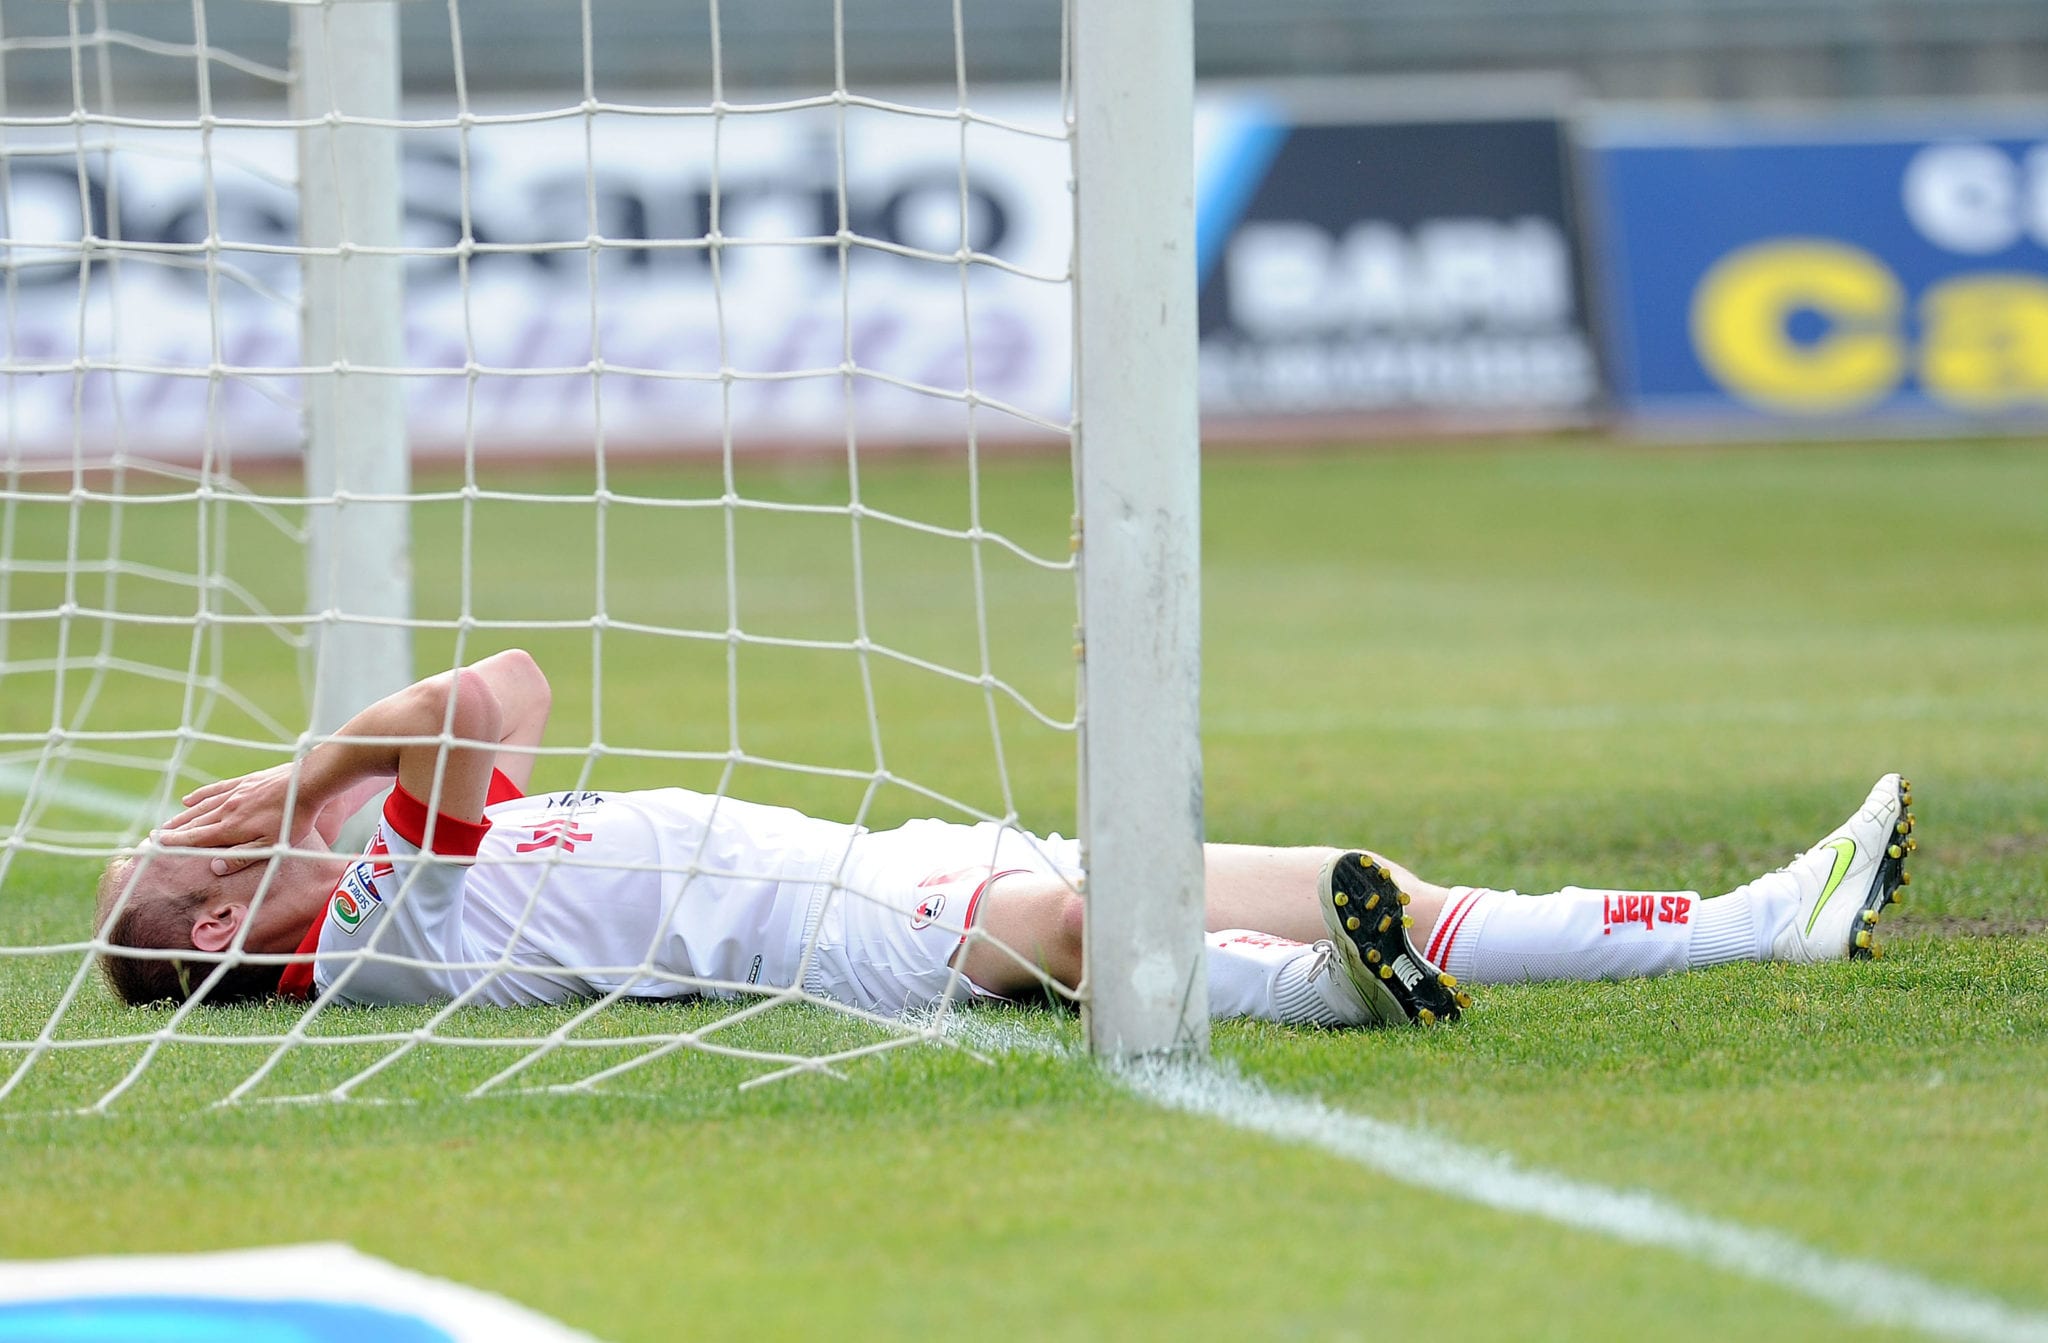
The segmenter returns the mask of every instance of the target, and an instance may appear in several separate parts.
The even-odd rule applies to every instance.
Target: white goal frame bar
[[[403,183],[401,168],[398,5],[387,0],[293,8],[294,117],[301,121],[298,150],[303,293],[301,317],[306,443],[308,609],[316,615],[311,732],[331,734],[363,707],[413,681],[410,516],[403,499],[411,490],[404,379],[384,373],[405,366]]]
[[[1204,954],[1203,798],[1200,741],[1199,447],[1193,158],[1193,44],[1191,0],[1071,0],[1069,14],[1075,169],[1075,470],[1080,509],[1081,668],[1080,821],[1087,870],[1085,1020],[1090,1050],[1105,1057],[1207,1050],[1208,1012]]]

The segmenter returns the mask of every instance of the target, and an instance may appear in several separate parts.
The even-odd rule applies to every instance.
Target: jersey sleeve
[[[504,802],[517,800],[525,796],[520,787],[501,771],[493,768],[485,806],[494,806]]]
[[[362,858],[348,868],[333,893],[321,932],[319,980],[324,984],[340,981],[340,996],[354,1003],[418,1003],[449,997],[455,990],[455,977],[438,967],[468,959],[464,949],[462,896],[470,865],[491,826],[434,812],[400,786],[388,798],[375,833]],[[379,959],[364,959],[351,971],[344,967],[349,952],[373,951]],[[412,966],[384,961],[383,956],[428,963]]]

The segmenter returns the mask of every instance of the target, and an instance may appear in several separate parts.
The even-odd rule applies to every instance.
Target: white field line
[[[1633,1244],[1669,1250],[1706,1265],[1795,1292],[1867,1324],[1916,1330],[1929,1336],[2001,1343],[2048,1343],[2048,1314],[2023,1310],[1986,1294],[1950,1287],[1891,1266],[1829,1254],[1784,1235],[1699,1214],[1645,1192],[1618,1190],[1519,1165],[1503,1154],[1471,1148],[1425,1132],[1327,1106],[1317,1099],[1276,1093],[1220,1067],[1179,1063],[1122,1067],[1116,1075],[1133,1093],[1164,1107],[1213,1119],[1282,1141],[1315,1147],[1404,1183],[1507,1212],[1525,1214]]]
[[[1068,1047],[1063,1042],[1039,1028],[1019,1021],[997,1010],[953,1008],[946,1014],[944,1032],[948,1039],[975,1052],[992,1055],[1011,1054],[1055,1055],[1069,1053]]]
[[[1704,1264],[1795,1292],[1867,1324],[1915,1330],[1936,1337],[2003,1343],[2048,1343],[2048,1315],[2016,1308],[1986,1294],[1950,1287],[1891,1266],[1829,1254],[1786,1235],[1701,1215],[1645,1192],[1617,1190],[1519,1165],[1504,1154],[1472,1148],[1423,1131],[1332,1107],[1317,1099],[1278,1093],[1217,1065],[1151,1062],[1117,1067],[1115,1077],[1136,1094],[1156,1104],[1284,1141],[1314,1147],[1405,1183],[1506,1212],[1526,1214],[1628,1243],[1669,1250]],[[966,1046],[988,1054],[1063,1052],[1059,1041],[1016,1023],[962,1012],[949,1019],[948,1034]]]
[[[85,813],[131,825],[140,825],[149,799],[87,783],[58,780],[54,782],[45,780],[35,791],[61,805]],[[28,765],[0,764],[0,795],[26,797],[34,783],[36,771]]]

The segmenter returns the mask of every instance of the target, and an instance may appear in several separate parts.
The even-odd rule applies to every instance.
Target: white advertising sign
[[[585,454],[599,435],[612,450],[716,448],[729,437],[741,451],[859,438],[863,445],[964,437],[973,400],[975,431],[992,438],[1055,434],[1069,400],[1071,193],[1057,100],[1041,94],[981,103],[976,110],[1047,135],[939,117],[830,106],[717,117],[611,113],[496,123],[403,132],[406,246],[425,250],[406,261],[409,423],[418,452]],[[296,453],[300,440],[298,258],[262,249],[297,245],[294,135],[289,129],[216,127],[208,168],[195,131],[120,127],[116,151],[77,150],[68,129],[8,130],[4,149],[14,281],[5,303],[6,358],[0,404],[12,455],[102,458],[115,447],[195,461],[206,447],[242,458]],[[474,250],[458,258],[466,215]]]

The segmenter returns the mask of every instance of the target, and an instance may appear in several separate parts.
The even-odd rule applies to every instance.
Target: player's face
[[[252,864],[219,880],[222,896],[248,906],[251,927],[246,945],[256,951],[289,951],[295,949],[309,924],[321,913],[338,876],[330,870],[335,860],[283,856]]]
[[[177,850],[166,849],[137,858],[131,877],[137,897],[220,887],[221,879],[212,873],[210,865],[212,855],[203,851]]]
[[[217,851],[178,852],[170,850],[139,860],[137,869],[138,895],[205,890],[207,908],[240,904],[251,922],[246,949],[261,952],[294,949],[308,924],[321,910],[334,879],[324,869],[333,859],[280,857],[257,861],[225,875],[214,875],[211,866]]]

